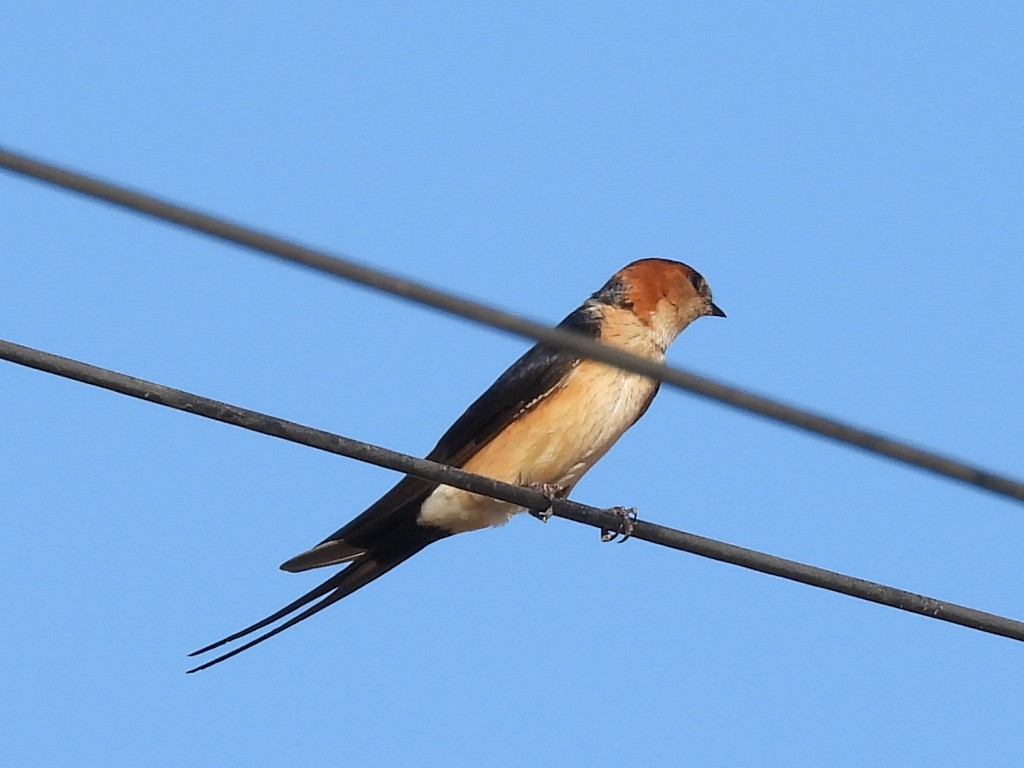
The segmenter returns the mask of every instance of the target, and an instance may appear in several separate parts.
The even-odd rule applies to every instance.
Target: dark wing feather
[[[541,401],[563,382],[571,370],[579,364],[579,358],[567,352],[550,349],[538,343],[506,370],[456,421],[440,439],[437,445],[428,455],[428,459],[460,467],[515,419]],[[558,327],[596,338],[600,336],[600,309],[588,302],[568,316]]]
[[[217,664],[291,627],[366,585],[433,542],[448,535],[446,531],[419,524],[417,518],[421,502],[437,487],[437,483],[407,476],[367,510],[316,547],[289,560],[282,566],[285,570],[296,571],[353,560],[345,569],[272,615],[192,654],[203,654],[262,629],[304,608],[285,622],[237,648],[189,671],[195,672]],[[520,414],[534,406],[560,385],[580,360],[570,354],[555,352],[537,344],[510,367],[481,397],[476,400],[442,437],[428,458],[455,466],[461,466]],[[569,316],[559,326],[595,337],[600,334],[600,309],[589,301]]]
[[[539,344],[533,347],[507,369],[455,422],[444,434],[426,458],[459,468],[518,416],[541,401],[564,381],[569,372],[579,363],[579,358],[567,353],[549,349]],[[342,541],[356,549],[369,549],[404,516],[418,512],[419,506],[437,487],[439,483],[407,476],[370,507],[321,543]],[[600,308],[591,302],[587,302],[563,320],[558,327],[596,338],[600,336]]]

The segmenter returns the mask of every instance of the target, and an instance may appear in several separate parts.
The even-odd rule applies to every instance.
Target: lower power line
[[[550,500],[537,490],[509,484],[321,430],[14,343],[0,339],[0,359],[232,425],[519,505],[525,509],[542,510],[550,508],[555,516],[605,530],[618,530],[623,522],[621,510],[601,509],[568,500]],[[1024,642],[1024,622],[978,610],[648,522],[636,520],[631,534],[634,538],[842,594]]]

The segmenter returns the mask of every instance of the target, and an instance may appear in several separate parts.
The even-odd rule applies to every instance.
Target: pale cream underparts
[[[518,485],[547,484],[570,490],[640,416],[650,402],[657,384],[653,380],[593,361],[583,360],[572,369],[562,383],[526,410],[462,466],[467,471]],[[705,312],[695,306],[691,316],[681,318],[678,307],[662,300],[645,324],[631,311],[605,306],[601,341],[661,362],[668,345],[690,321]],[[417,521],[458,533],[506,523],[515,513],[523,511],[520,507],[447,486],[440,486],[423,502]]]

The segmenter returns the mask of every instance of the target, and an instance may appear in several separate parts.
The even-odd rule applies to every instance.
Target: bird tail
[[[359,559],[366,555],[367,550],[355,547],[340,539],[327,539],[314,547],[291,558],[280,565],[280,569],[292,573],[333,565],[341,564]]]
[[[262,629],[284,618],[310,603],[312,605],[273,629],[238,647],[188,671],[194,673],[218,664],[272,637],[319,612],[373,581],[416,553],[418,549],[411,552],[405,552],[402,556],[378,562],[369,554],[359,559],[315,588],[269,616],[231,635],[191,653],[190,657],[201,655]]]

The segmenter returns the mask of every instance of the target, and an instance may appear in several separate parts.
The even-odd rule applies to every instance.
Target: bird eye
[[[690,276],[690,281],[695,291],[702,296],[706,295],[707,291],[707,284],[704,278],[699,273],[693,272]]]

